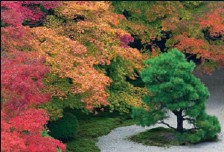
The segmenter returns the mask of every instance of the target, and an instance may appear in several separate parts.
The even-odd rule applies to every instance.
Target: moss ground
[[[191,140],[193,141],[186,141],[186,136],[183,135],[169,128],[157,127],[159,128],[154,128],[129,137],[129,140],[146,145],[163,147],[178,146],[178,145],[180,146],[194,144],[198,144],[204,142],[214,142],[218,140],[217,136],[212,139],[208,139],[197,141]],[[194,138],[198,136],[195,134],[189,134],[190,137]]]
[[[80,115],[78,116],[79,122],[79,126],[78,135],[72,140],[66,142],[67,148],[66,152],[100,152],[100,150],[96,145],[96,144],[98,140],[97,138],[104,135],[108,134],[111,130],[118,127],[123,126],[131,125],[135,123],[134,120],[131,119],[125,116],[120,116],[112,114],[103,114],[105,115],[89,116]]]
[[[174,145],[179,145],[179,143],[176,137],[176,133],[172,130],[167,128],[157,127],[159,128],[154,128],[144,132],[138,134],[130,137],[129,139],[135,142],[145,144],[143,145],[159,146],[164,147]]]

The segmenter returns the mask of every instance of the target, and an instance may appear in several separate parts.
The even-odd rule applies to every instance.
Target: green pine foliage
[[[205,111],[205,103],[209,97],[209,93],[207,87],[202,84],[200,80],[193,75],[192,72],[195,66],[194,62],[187,62],[184,55],[175,48],[167,53],[162,54],[156,57],[150,59],[146,61],[146,68],[142,70],[141,76],[146,86],[149,90],[150,94],[145,97],[142,101],[149,107],[133,108],[133,116],[138,120],[140,125],[144,126],[148,126],[157,123],[162,123],[175,130],[179,133],[181,137],[182,143],[195,143],[201,141],[214,139],[220,130],[220,125],[216,117],[207,115]],[[168,124],[164,123],[164,119],[168,117],[167,114],[168,111],[172,111],[177,118],[177,128],[172,127]],[[185,129],[183,125],[183,121],[187,121],[194,126],[192,129]]]

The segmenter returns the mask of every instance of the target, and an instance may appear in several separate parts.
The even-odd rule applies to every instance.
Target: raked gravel
[[[216,142],[210,142],[202,143],[194,145],[186,146],[173,146],[165,148],[161,147],[151,146],[147,146],[139,143],[135,143],[127,139],[129,137],[135,134],[137,134],[151,128],[157,127],[162,125],[156,125],[149,127],[142,127],[134,125],[130,126],[122,127],[117,128],[113,130],[107,135],[100,137],[97,146],[100,148],[101,152],[224,152],[224,69],[215,71],[211,76],[207,75],[202,77],[201,79],[209,89],[211,95],[210,96],[208,101],[206,105],[206,110],[209,114],[217,116],[221,124],[222,131],[219,135],[219,140]],[[170,113],[170,118],[166,121],[175,126],[176,124],[176,120],[174,116]]]

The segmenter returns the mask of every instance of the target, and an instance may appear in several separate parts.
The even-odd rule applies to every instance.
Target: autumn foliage
[[[224,61],[223,50],[224,50],[223,45],[223,7],[224,3],[209,2],[209,3],[200,1],[196,2],[185,1],[183,2],[175,1],[177,2],[162,2],[113,2],[115,12],[122,14],[126,17],[122,22],[119,27],[125,29],[133,35],[136,39],[140,40],[140,49],[144,49],[147,48],[145,52],[153,52],[152,47],[158,52],[162,52],[172,48],[178,48],[182,52],[188,55],[190,60],[200,60],[200,65],[197,66],[208,73],[212,70],[223,65]]]
[[[3,104],[8,107],[6,108],[10,111],[16,112],[17,108],[19,107],[26,110],[27,106],[35,104],[40,104],[49,100],[49,96],[48,96],[44,94],[39,91],[44,87],[42,81],[44,75],[48,72],[48,68],[43,65],[44,60],[33,53],[28,53],[16,51],[15,52],[11,52],[6,55],[2,57],[2,77],[1,75],[2,83],[2,89],[3,93],[2,96],[4,97],[5,101],[3,101]]]
[[[59,141],[49,137],[42,137],[41,132],[46,129],[46,125],[49,120],[55,120],[62,117],[63,109],[68,108],[82,109],[92,112],[99,108],[108,106],[111,111],[116,110],[122,113],[129,113],[131,107],[141,106],[141,97],[148,92],[143,83],[139,87],[140,78],[139,74],[143,66],[143,60],[153,57],[171,48],[177,48],[192,60],[192,56],[201,61],[199,67],[208,72],[217,67],[224,66],[223,29],[223,3],[187,2],[102,2],[81,1],[67,2],[43,1],[14,1],[9,2],[3,1],[1,5],[1,60],[2,72],[1,76],[2,102],[1,113],[2,151],[56,151],[57,145],[63,152],[66,146]],[[138,46],[134,46],[138,42]]]
[[[141,53],[136,49],[129,47],[128,44],[133,41],[132,36],[127,32],[116,27],[119,23],[121,16],[111,12],[110,3],[106,2],[63,2],[60,7],[55,9],[55,14],[47,16],[45,24],[46,27],[42,27],[32,28],[31,31],[33,35],[33,42],[32,46],[43,56],[46,57],[46,65],[50,66],[50,75],[46,79],[48,90],[55,96],[65,99],[71,94],[81,96],[80,102],[84,103],[85,108],[91,111],[95,108],[112,104],[114,100],[107,101],[110,94],[108,92],[108,87],[113,84],[113,80],[108,75],[105,69],[112,63],[110,62],[118,57],[121,57],[130,64],[126,66],[127,73],[126,75],[133,78],[134,69],[141,69]],[[63,88],[59,85],[53,85],[59,83],[60,79],[68,78],[71,81],[67,88]],[[45,108],[49,111],[53,111],[50,109],[58,109],[56,104],[49,103]],[[75,107],[72,103],[63,103],[63,107]],[[111,16],[115,20],[109,20]],[[128,91],[123,94],[127,96]],[[62,103],[58,102],[59,106],[60,107]],[[56,75],[59,79],[54,79]]]
[[[13,52],[8,53],[1,58],[2,62],[2,73],[1,77],[2,89],[2,107],[1,111],[2,131],[2,147],[1,147],[3,151],[14,151],[15,148],[19,151],[47,151],[45,150],[55,151],[57,145],[62,149],[66,149],[64,145],[58,141],[52,138],[45,138],[41,136],[41,131],[45,129],[44,126],[47,122],[49,118],[47,112],[44,110],[34,108],[42,103],[49,101],[49,95],[42,93],[41,90],[44,87],[42,81],[44,75],[48,72],[48,68],[43,65],[43,58],[39,58],[35,54],[31,53],[19,52]],[[50,142],[52,146],[43,146]],[[38,143],[32,143],[37,141],[35,139],[39,139]],[[18,148],[17,145],[22,146]]]
[[[67,77],[73,80],[74,85],[70,89],[71,92],[76,94],[81,93],[88,91],[92,93],[90,97],[84,98],[81,100],[86,103],[86,108],[90,110],[93,104],[98,105],[102,104],[104,105],[108,104],[106,100],[108,94],[104,91],[106,86],[108,86],[110,82],[109,78],[95,70],[93,66],[95,59],[90,56],[84,56],[87,51],[85,47],[78,42],[72,41],[68,38],[59,35],[54,37],[52,36],[58,34],[49,29],[45,28],[36,28],[34,32],[36,37],[37,36],[39,40],[37,49],[39,49],[41,55],[46,57],[46,63],[51,66],[51,73],[59,76],[59,78],[63,78]],[[50,90],[54,93],[55,96],[66,96],[66,92],[60,91],[60,88],[54,88],[54,86],[50,86]],[[44,42],[41,42],[41,39],[44,39]],[[91,77],[91,81],[85,81],[90,79]],[[67,62],[60,62],[65,61]],[[51,80],[46,80],[49,81]]]
[[[2,101],[1,116],[1,131],[2,135],[1,142],[1,150],[4,152],[19,151],[27,152],[48,151],[56,151],[57,146],[64,151],[66,146],[59,141],[49,137],[42,137],[41,131],[45,129],[49,117],[45,109],[37,109],[37,106],[45,102],[49,102],[50,96],[42,91],[44,87],[42,80],[45,75],[48,71],[47,67],[43,65],[44,58],[34,52],[17,51],[25,46],[29,46],[29,41],[22,43],[19,38],[24,38],[26,40],[28,34],[25,28],[21,26],[23,20],[27,17],[31,18],[32,20],[39,19],[41,15],[39,14],[35,14],[35,9],[30,10],[22,5],[29,5],[30,2],[1,2],[1,8],[2,16],[1,20],[8,26],[4,27],[1,27],[2,35],[2,49],[1,63],[2,71],[1,75],[2,93],[1,97]]]
[[[130,65],[127,66],[127,75],[132,73],[135,68],[139,69],[141,64],[141,55],[137,49],[130,48],[128,45],[133,39],[130,34],[123,30],[113,27],[119,24],[120,15],[116,15],[110,11],[110,4],[102,2],[70,2],[72,3],[65,2],[59,8],[54,10],[57,15],[50,15],[46,17],[44,13],[40,11],[40,4],[47,9],[57,6],[51,3],[45,2],[30,2],[6,2],[2,3],[2,25],[1,29],[2,33],[2,93],[2,121],[3,125],[2,130],[3,135],[2,142],[2,147],[3,151],[11,151],[15,149],[17,144],[19,144],[18,151],[55,151],[57,146],[62,150],[65,150],[65,146],[61,143],[53,138],[41,136],[41,132],[49,119],[49,114],[45,110],[37,108],[43,104],[47,104],[52,96],[66,99],[68,95],[72,94],[81,96],[79,102],[83,102],[86,109],[91,110],[95,107],[99,107],[109,105],[108,99],[109,93],[106,88],[113,82],[106,74],[105,69],[96,69],[96,65],[108,66],[112,60],[120,56],[125,60],[130,60]],[[73,16],[69,16],[75,10],[82,15],[83,8],[91,11],[86,15],[89,20],[72,25]],[[28,26],[21,26],[25,19],[31,25],[40,22],[45,22],[45,27],[37,27],[31,28]],[[66,89],[62,89],[64,84],[57,86],[53,84],[59,82],[65,78],[71,80],[70,84]],[[60,16],[66,20],[67,26],[60,22]],[[96,13],[95,17],[91,21],[90,13]],[[11,17],[15,12],[19,12],[17,17]],[[72,11],[66,12],[64,7]],[[44,78],[46,86],[42,83]],[[50,113],[49,107],[45,107]],[[112,15],[113,19],[108,18]],[[123,92],[124,97],[127,93]]]
[[[58,2],[48,1],[20,1],[10,2],[4,1],[2,2],[1,3],[1,21],[6,24],[12,26],[22,26],[22,23],[26,20],[33,22],[40,20],[42,20],[45,15],[43,11],[42,12],[39,6],[42,5],[46,10],[48,10],[57,6],[58,6],[59,3]]]

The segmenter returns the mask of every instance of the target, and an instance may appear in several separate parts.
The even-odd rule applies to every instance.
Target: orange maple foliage
[[[192,54],[196,54],[200,57],[201,56],[204,58],[209,58],[210,56],[210,52],[208,50],[209,46],[210,45],[206,43],[206,42],[201,39],[192,38],[188,37],[189,36],[185,33],[181,34],[183,35],[178,35],[173,38],[177,41],[177,44],[173,46],[176,47],[180,50],[186,53]]]
[[[214,37],[219,36],[224,36],[224,3],[218,3],[218,4],[210,6],[210,11],[206,13],[203,17],[199,18],[199,24],[202,29],[208,28],[209,32],[210,35]]]
[[[36,42],[34,43],[36,48],[41,55],[46,57],[46,64],[50,66],[52,74],[57,74],[61,79],[66,77],[72,79],[73,84],[74,84],[71,90],[72,93],[77,94],[88,92],[91,94],[87,97],[81,100],[86,103],[86,108],[91,110],[93,105],[95,106],[106,105],[108,104],[107,99],[108,94],[105,91],[106,87],[111,83],[110,79],[103,74],[95,70],[93,66],[96,61],[97,60],[90,56],[86,56],[87,51],[85,46],[81,45],[79,42],[70,40],[70,39],[63,36],[57,35],[57,33],[50,29],[45,28],[41,27],[42,28],[36,28],[32,30],[33,33],[36,39],[35,40]],[[66,94],[57,90],[59,88],[50,88],[50,91],[53,91],[53,95],[58,96],[62,96]]]
[[[51,66],[51,74],[57,75],[61,78],[70,78],[73,84],[69,91],[74,94],[82,94],[82,99],[81,101],[85,103],[87,109],[91,110],[95,107],[98,107],[102,105],[109,105],[107,98],[109,95],[106,90],[112,81],[110,78],[105,75],[105,71],[96,70],[94,66],[97,65],[110,65],[111,60],[119,56],[126,60],[130,60],[130,66],[126,69],[132,73],[135,68],[141,68],[141,55],[137,49],[130,48],[127,45],[132,39],[131,35],[125,31],[117,28],[116,27],[120,20],[121,16],[111,12],[110,3],[106,2],[63,2],[63,5],[59,7],[55,10],[55,14],[65,19],[67,24],[59,24],[59,26],[54,26],[55,22],[47,19],[46,27],[41,27],[33,28],[32,31],[34,37],[32,46],[40,53],[40,55],[46,57],[46,65]],[[52,95],[65,97],[68,92],[62,91],[59,87],[49,86],[49,91],[54,93]],[[117,20],[110,20],[110,16]],[[76,19],[80,16],[81,20]]]
[[[223,42],[224,16],[223,9],[224,3],[222,2],[218,3],[214,2],[166,2],[114,2],[113,5],[116,11],[116,12],[124,14],[127,19],[122,20],[120,27],[123,29],[128,30],[131,34],[135,36],[136,40],[136,45],[132,45],[147,51],[142,52],[152,51],[152,45],[154,45],[156,50],[166,51],[167,50],[174,47],[178,47],[180,51],[190,54],[193,60],[198,61],[201,57],[201,66],[203,63],[203,68],[207,67],[212,68],[218,67],[223,65]],[[193,59],[195,55],[197,59]],[[141,43],[137,42],[140,41]],[[148,48],[144,47],[147,46]]]

